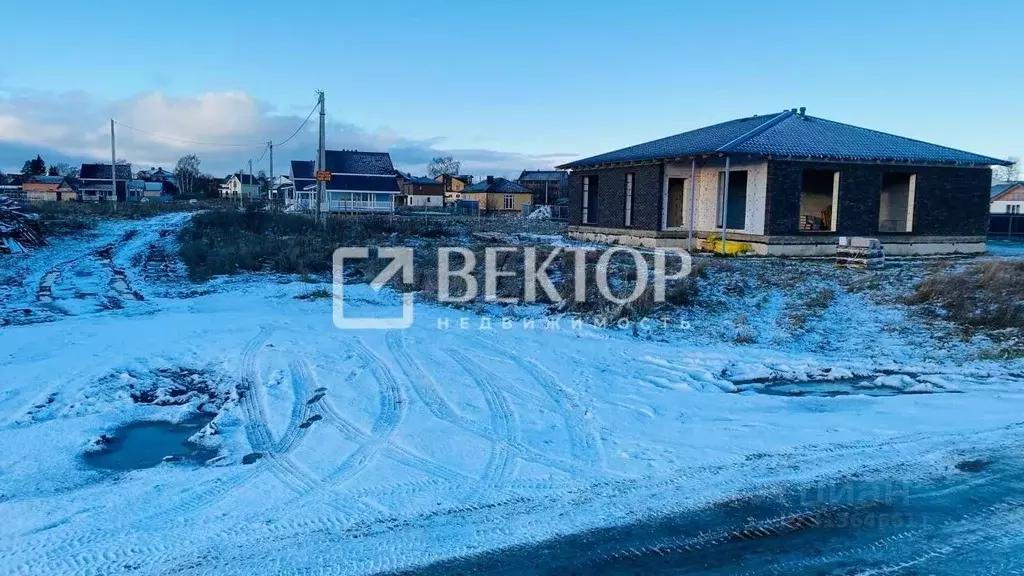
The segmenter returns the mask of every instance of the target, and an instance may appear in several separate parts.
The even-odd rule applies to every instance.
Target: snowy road
[[[377,574],[420,568],[420,573],[561,573],[583,565],[587,573],[701,573],[971,573],[956,569],[993,565],[985,552],[1016,547],[1022,465],[1014,449],[1021,442],[1024,399],[1015,365],[979,361],[960,365],[930,361],[914,347],[895,344],[889,357],[841,356],[754,346],[634,338],[626,331],[515,321],[482,329],[479,314],[419,305],[415,325],[406,331],[340,331],[332,326],[330,301],[295,299],[315,286],[271,277],[234,278],[187,289],[173,261],[173,233],[185,217],[176,215],[142,222],[108,224],[84,242],[65,241],[22,260],[1,262],[0,411],[0,574]],[[172,463],[120,474],[88,468],[81,457],[97,438],[128,422],[183,419],[201,410],[218,414],[200,440],[221,454],[202,468]],[[765,393],[763,380],[839,380],[855,377],[892,395],[850,386],[850,395],[789,397]],[[363,313],[394,314],[392,299],[353,286],[349,305]],[[908,518],[912,525],[838,528],[882,514]],[[873,491],[843,492],[846,487],[886,487],[881,498]]]

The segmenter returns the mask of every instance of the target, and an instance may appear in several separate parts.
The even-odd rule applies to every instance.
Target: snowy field
[[[1008,459],[1021,440],[1024,408],[1021,363],[978,360],[976,341],[935,342],[931,331],[913,328],[905,311],[855,294],[839,294],[831,307],[835,322],[800,338],[770,337],[742,345],[721,337],[721,318],[686,318],[692,328],[642,332],[518,319],[481,330],[481,314],[419,304],[414,327],[403,331],[340,331],[332,325],[330,299],[296,299],[317,287],[288,278],[249,275],[189,286],[174,259],[174,233],[189,216],[172,214],[147,221],[106,223],[88,236],[66,239],[29,256],[0,258],[0,574],[373,574],[398,572],[494,550],[690,512],[793,485],[816,486],[853,478],[891,483],[941,479],[954,487],[974,480],[963,461]],[[122,425],[140,421],[184,421],[201,412],[214,418],[193,439],[218,454],[203,465],[169,462],[137,471],[107,471],[88,466],[84,456]],[[963,553],[951,540],[908,563],[846,573],[943,573],[934,562]],[[346,292],[359,314],[396,315],[393,298],[355,286]],[[764,333],[782,311],[769,293],[745,322]],[[1020,531],[1020,506],[998,500],[995,511],[1012,535]]]

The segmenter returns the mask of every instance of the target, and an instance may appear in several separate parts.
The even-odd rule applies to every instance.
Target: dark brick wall
[[[582,224],[582,176],[596,176],[598,181],[598,205],[596,217],[591,209],[590,224],[597,227],[623,228],[625,213],[625,181],[627,173],[634,173],[634,183],[632,213],[632,228],[650,230],[659,230],[661,221],[662,181],[663,166],[659,164],[624,168],[613,168],[594,170],[574,171],[570,176],[569,192],[570,212],[570,224],[577,225]]]
[[[769,161],[768,166],[768,179],[765,233],[769,235],[790,235],[798,233],[798,224],[802,175],[805,169],[840,171],[840,181],[837,234],[846,235],[873,235],[878,233],[879,197],[883,172],[917,173],[912,235],[959,235],[966,236],[985,235],[988,227],[989,197],[991,170],[986,168],[946,167],[916,167],[864,164],[822,163],[790,161]]]

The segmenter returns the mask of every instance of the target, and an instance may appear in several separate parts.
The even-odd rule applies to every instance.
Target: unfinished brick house
[[[838,236],[869,236],[881,239],[888,255],[902,255],[983,252],[987,229],[992,165],[1006,165],[1002,160],[806,115],[804,109],[793,109],[774,114],[734,120],[568,163],[557,168],[570,170],[570,234],[573,238],[650,246],[683,246],[712,235],[748,244],[754,253],[769,255],[834,255]]]

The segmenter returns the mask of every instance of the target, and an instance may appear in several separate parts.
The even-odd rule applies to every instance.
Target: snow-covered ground
[[[989,456],[1019,442],[1024,404],[1019,363],[973,360],[971,342],[928,345],[931,331],[884,329],[910,320],[904,311],[857,294],[836,295],[834,343],[827,326],[795,339],[774,334],[782,310],[776,295],[760,295],[744,323],[768,337],[735,345],[717,319],[686,318],[691,329],[632,331],[522,319],[511,320],[420,304],[413,327],[403,331],[341,331],[332,326],[330,299],[296,299],[317,286],[272,276],[246,276],[188,288],[173,260],[173,232],[188,216],[172,215],[147,221],[107,223],[89,237],[63,240],[35,254],[0,259],[0,319],[0,471],[0,574],[374,574],[685,510],[794,483],[828,482],[856,472],[859,478],[909,479],[954,473],[958,461]],[[182,421],[200,410],[217,416],[197,439],[220,454],[201,468],[172,463],[121,474],[89,468],[82,455],[120,425],[141,420]],[[791,396],[762,393],[775,383],[838,381],[856,378],[844,394]],[[393,297],[358,286],[346,289],[349,305],[363,314],[396,315]]]

